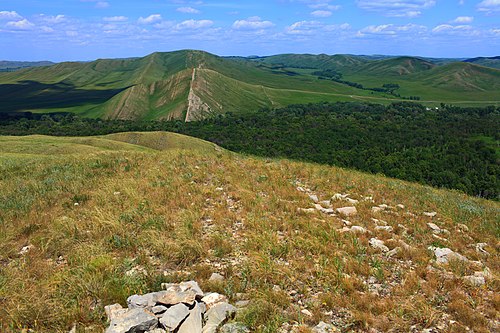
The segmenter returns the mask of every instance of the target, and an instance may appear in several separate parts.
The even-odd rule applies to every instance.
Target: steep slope
[[[253,332],[295,331],[308,332],[321,321],[334,326],[333,332],[407,332],[428,330],[490,332],[498,331],[498,290],[499,278],[498,219],[500,208],[498,203],[391,179],[326,166],[281,160],[251,158],[223,151],[170,150],[166,151],[137,150],[137,145],[123,144],[115,150],[81,150],[76,146],[73,154],[53,154],[54,149],[74,139],[62,138],[0,138],[0,150],[10,146],[11,153],[0,156],[0,331],[8,333],[24,328],[37,332],[68,332],[75,324],[77,332],[101,332],[106,327],[104,305],[118,303],[126,307],[128,295],[157,291],[160,284],[196,280],[204,290],[225,292],[232,304],[241,299],[235,321],[243,322]],[[124,133],[106,138],[154,146],[161,141],[157,134]],[[14,140],[39,140],[38,155],[28,155],[21,149],[12,149]],[[209,281],[213,272],[223,275],[223,281]],[[105,138],[83,138],[92,144]]]
[[[53,62],[47,61],[30,62],[24,61],[0,61],[0,72],[9,72],[18,70],[31,67],[49,66],[54,64]]]

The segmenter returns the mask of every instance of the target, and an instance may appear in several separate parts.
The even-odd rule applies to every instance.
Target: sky
[[[185,49],[203,50],[219,55],[260,56],[286,53],[392,55],[459,58],[500,55],[500,0],[357,0],[353,1],[327,0],[87,0],[0,0],[0,60],[20,60],[83,61],[101,58],[120,58],[142,56],[158,51],[163,52]]]

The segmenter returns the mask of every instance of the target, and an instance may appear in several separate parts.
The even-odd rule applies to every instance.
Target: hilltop
[[[142,58],[116,59],[102,59],[91,62],[67,62],[44,67],[34,67],[6,73],[0,73],[0,113],[29,112],[69,112],[92,118],[151,120],[155,119],[191,121],[203,119],[228,112],[239,113],[254,112],[264,107],[275,108],[297,103],[347,101],[362,101],[385,104],[402,100],[417,99],[426,105],[433,106],[443,103],[474,105],[498,105],[500,101],[498,91],[500,70],[462,62],[439,66],[425,59],[406,57],[375,59],[350,55],[306,55],[289,54],[266,57],[221,57],[201,51],[185,50],[165,53],[154,53]],[[458,83],[448,79],[460,75]],[[327,73],[327,79],[318,73]],[[466,71],[466,75],[456,74]]]
[[[485,332],[498,330],[498,273],[498,228],[499,204],[458,193],[334,167],[284,160],[247,157],[226,151],[197,139],[163,133],[122,133],[116,135],[82,138],[26,137],[0,137],[0,331],[11,332],[27,329],[38,332],[98,331],[107,326],[104,305],[119,303],[125,307],[127,296],[159,290],[162,283],[196,280],[204,290],[218,291],[239,307],[235,320],[244,324],[254,332],[308,332],[322,320],[340,332],[424,331]],[[223,278],[210,279],[214,272]]]

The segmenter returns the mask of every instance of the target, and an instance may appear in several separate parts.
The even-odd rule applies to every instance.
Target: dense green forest
[[[155,121],[147,122],[89,119],[79,118],[71,114],[39,115],[30,114],[5,116],[0,121],[0,135],[45,134],[49,135],[78,136],[98,135],[126,131],[154,131],[161,130],[177,132],[208,140],[232,151],[269,157],[282,157],[346,167],[435,186],[457,189],[472,195],[498,200],[500,196],[500,187],[498,179],[500,172],[500,108],[462,108],[443,105],[438,109],[430,109],[418,104],[403,102],[387,106],[361,103],[326,103],[290,106],[280,109],[263,109],[255,113],[235,114],[229,113],[199,122],[186,123],[178,121],[167,122]]]

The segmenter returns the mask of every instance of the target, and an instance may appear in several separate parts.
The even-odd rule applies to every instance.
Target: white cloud
[[[17,13],[18,12],[12,11],[0,11],[0,19],[3,20],[5,19],[10,20],[16,20],[24,18]]]
[[[263,21],[260,17],[256,16],[249,18],[245,20],[238,20],[233,23],[232,28],[238,30],[248,30],[267,29],[275,26],[275,24],[270,21]]]
[[[500,0],[485,0],[483,1],[477,5],[478,10],[482,12],[485,12],[489,14],[496,12],[500,12]]]
[[[16,21],[12,21],[7,23],[6,25],[11,28],[21,30],[27,30],[32,29],[35,25],[26,19],[22,19],[24,20]]]
[[[332,13],[331,11],[323,10],[317,10],[312,12],[311,11],[311,15],[315,17],[329,17],[333,14]]]
[[[110,4],[108,2],[104,1],[97,1],[96,6],[94,7],[99,8],[101,9],[110,7]]]
[[[422,10],[427,9],[432,7],[436,4],[436,0],[357,0],[356,2],[359,8],[369,11],[380,13],[386,16],[395,17],[406,17],[411,18],[421,16]]]
[[[454,23],[460,23],[458,24],[472,23],[474,21],[474,17],[468,16],[460,16],[458,17],[451,22]]]
[[[371,25],[364,28],[358,31],[357,36],[362,37],[366,35],[387,35],[392,36],[401,35],[405,35],[421,34],[427,31],[427,27],[420,25],[413,24],[409,23],[411,24],[401,25],[388,24],[378,25]]]
[[[182,13],[193,14],[197,14],[201,13],[200,11],[194,8],[190,7],[179,7],[181,8],[177,8],[177,11]]]
[[[468,25],[459,25],[441,24],[443,25],[439,25],[432,29],[432,32],[435,34],[459,35],[464,36],[475,36],[480,34],[481,32],[480,31],[473,28],[472,26]]]
[[[211,27],[214,23],[213,21],[209,20],[196,20],[190,19],[192,20],[187,20],[175,25],[175,29],[178,30],[184,30],[188,29],[192,30],[206,28]]]
[[[128,21],[128,17],[122,16],[114,16],[110,17],[105,17],[102,19],[106,22],[123,22]]]
[[[315,33],[315,31],[324,27],[324,25],[317,21],[300,21],[294,23],[286,28],[286,32],[287,34],[296,35],[311,35]]]
[[[140,17],[138,20],[138,23],[141,24],[152,24],[158,22],[162,20],[162,16],[159,14],[153,14],[145,18],[144,17]]]

